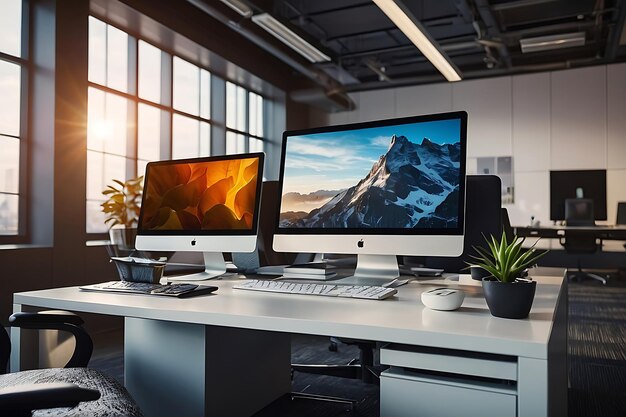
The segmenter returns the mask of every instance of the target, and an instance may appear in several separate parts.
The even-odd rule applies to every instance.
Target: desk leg
[[[290,334],[133,318],[126,317],[125,322],[125,384],[147,417],[164,416],[247,416],[251,415],[291,389],[290,372]]]

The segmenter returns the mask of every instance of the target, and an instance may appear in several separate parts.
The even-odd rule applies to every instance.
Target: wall
[[[459,110],[468,111],[468,170],[475,173],[477,157],[513,155],[515,203],[507,206],[513,225],[528,225],[532,214],[545,225],[549,223],[549,170],[607,169],[608,223],[615,223],[617,201],[626,201],[626,77],[626,63],[610,65],[543,73],[371,91],[350,94],[357,105],[356,111],[330,114],[312,113],[311,118],[314,125],[338,124],[386,118]]]

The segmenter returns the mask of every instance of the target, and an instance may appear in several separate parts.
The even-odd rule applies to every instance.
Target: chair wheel
[[[332,352],[337,352],[338,350],[338,348],[337,343],[331,341],[328,347],[328,350]]]

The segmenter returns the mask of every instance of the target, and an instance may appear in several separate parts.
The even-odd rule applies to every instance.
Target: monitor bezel
[[[144,211],[140,209],[140,214],[137,226],[137,236],[189,236],[193,237],[214,236],[253,236],[257,234],[259,218],[259,212],[261,192],[263,180],[264,161],[265,155],[262,151],[254,153],[224,155],[204,157],[179,159],[149,162],[146,167],[144,182],[144,192],[142,196],[142,208],[147,195],[147,185],[149,181],[150,172],[153,166],[182,164],[191,163],[202,163],[229,160],[258,158],[259,161],[257,173],[257,181],[255,195],[255,204],[253,212],[253,219],[251,228],[247,229],[218,229],[214,230],[198,229],[194,230],[190,229],[186,230],[155,230],[142,228],[142,224]]]
[[[275,235],[324,235],[369,236],[396,235],[401,234],[407,236],[464,236],[465,182],[467,174],[466,169],[467,137],[467,112],[461,111],[435,114],[386,119],[382,120],[336,125],[305,129],[284,131],[282,141],[282,147],[279,177],[279,205],[276,215]],[[280,227],[280,220],[283,192],[287,144],[289,137],[314,134],[381,127],[395,125],[438,121],[460,119],[460,135],[461,149],[459,169],[460,173],[459,184],[459,201],[458,205],[459,219],[456,227],[452,228],[322,228],[288,228]]]

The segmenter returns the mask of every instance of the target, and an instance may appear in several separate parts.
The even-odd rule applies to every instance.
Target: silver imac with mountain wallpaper
[[[140,250],[169,251],[198,251],[204,253],[205,271],[199,274],[187,275],[169,279],[200,280],[214,278],[227,272],[222,252],[253,252],[256,247],[259,207],[264,161],[264,153],[246,154],[147,163],[144,188],[135,247]]]
[[[280,174],[281,199],[273,245],[275,251],[358,254],[355,276],[344,279],[343,283],[383,285],[400,275],[395,255],[430,256],[459,256],[463,250],[466,156],[467,112],[447,113],[286,132],[284,133]]]

